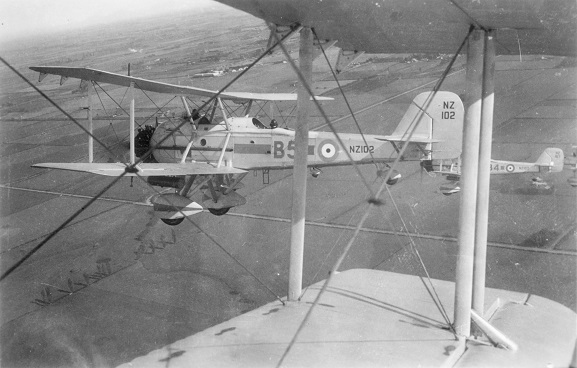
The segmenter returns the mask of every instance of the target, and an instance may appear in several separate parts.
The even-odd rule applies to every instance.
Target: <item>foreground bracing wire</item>
[[[373,195],[373,191],[368,186],[371,196],[368,201],[368,205],[367,209],[361,218],[351,238],[336,261],[311,306],[302,320],[282,355],[277,364],[277,368],[281,366],[288,355],[319,302],[345,258],[359,234],[373,206],[382,207],[384,202],[379,198],[386,187],[392,199],[387,183],[393,170],[389,170],[375,195]],[[470,28],[469,31],[439,80],[426,100],[423,107],[410,124],[406,136],[406,141],[410,140],[422,116],[427,110],[435,95],[439,90],[444,80],[448,74],[454,62],[469,38],[473,28]],[[288,53],[281,43],[283,51],[298,76],[300,81],[307,90],[310,96],[313,96],[311,88],[306,80],[298,68],[290,58]],[[438,300],[433,299],[440,311],[447,324],[447,328],[455,332],[442,305],[439,305],[438,295],[435,290],[434,294]],[[313,97],[313,100],[338,140],[338,135],[327,116],[318,102]],[[397,157],[391,166],[393,169],[397,166],[403,155],[406,149],[409,145],[405,144],[398,153]],[[422,267],[425,267],[417,251],[416,253],[421,262]],[[362,180],[367,184],[361,175]],[[352,160],[349,154],[349,160]],[[397,207],[397,213],[400,215]],[[434,288],[430,281],[430,285]]]
[[[135,174],[142,180],[148,184],[138,173],[138,164],[151,155],[154,150],[189,121],[184,120],[178,127],[165,136],[144,154],[133,164],[125,164],[125,170],[119,175],[100,192],[96,195],[80,209],[73,214],[36,246],[28,252],[18,261],[4,272],[0,277],[0,282],[2,281],[12,273],[29,258],[49,241],[109,189],[129,173]],[[18,71],[9,63],[4,58],[0,57],[0,61],[4,64],[54,106],[68,118],[83,130],[87,134],[93,138],[96,142],[113,155],[115,154],[100,140],[91,133],[69,114]],[[213,101],[223,92],[241,77],[280,43],[287,38],[294,32],[296,28],[294,28],[265,51],[262,55],[255,59],[246,69],[242,71],[207,101],[203,104],[201,108],[208,106]],[[169,203],[177,212],[181,212],[173,203]]]
[[[370,194],[368,201],[368,206],[357,226],[351,239],[347,244],[331,271],[322,288],[317,295],[313,304],[296,332],[278,364],[280,366],[294,344],[300,332],[316,306],[320,298],[326,290],[333,276],[340,266],[346,255],[350,250],[373,206],[381,207],[385,203],[380,199],[385,188],[392,199],[386,183],[390,177],[392,170],[387,173],[378,191],[374,193],[366,178],[362,174],[349,153],[345,151],[348,157]],[[157,145],[161,144],[188,121],[183,121],[176,129],[151,148],[132,165],[127,164],[124,172],[118,176],[101,191],[65,221],[19,261],[2,274],[0,282],[14,271],[27,259],[57,234],[90,205],[128,173],[133,173],[153,189],[156,193],[160,194],[157,189],[150,185],[143,177],[139,175],[137,165],[154,151]],[[247,71],[275,47],[279,45],[309,94],[313,96],[312,90],[292,60],[282,42],[293,33],[289,32],[280,40],[275,32],[276,42],[249,66],[217,93],[201,106],[201,109],[207,106]],[[465,43],[466,38],[445,71],[426,102],[421,114],[416,116],[411,124],[406,140],[410,140],[419,120],[447,75],[456,57]],[[1,61],[11,69],[84,131],[91,136],[108,151],[113,154],[108,147],[90,133],[80,124],[6,62],[4,59],[0,58]],[[284,303],[280,298],[212,237],[208,234],[187,216],[185,216],[189,222],[199,229],[211,240],[274,295],[279,300]],[[343,143],[319,103],[313,98],[314,102],[331,129],[342,147]],[[398,163],[408,145],[402,147],[392,166],[394,168]],[[430,279],[414,243],[411,243],[413,249],[416,253],[430,281]],[[442,314],[451,329],[450,322],[441,304]],[[360,127],[353,113],[353,118],[359,129]],[[440,301],[435,293],[436,297],[435,304]],[[347,105],[352,113],[348,100]]]

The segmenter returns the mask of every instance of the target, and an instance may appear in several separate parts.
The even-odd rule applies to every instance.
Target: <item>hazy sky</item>
[[[211,6],[223,6],[210,0],[0,0],[0,38],[4,41],[8,41],[25,36],[29,36],[78,27],[84,25],[93,25],[107,22],[173,12],[177,13],[182,10],[200,8]]]

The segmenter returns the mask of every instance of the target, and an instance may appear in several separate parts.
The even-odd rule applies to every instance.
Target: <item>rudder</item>
[[[461,156],[462,146],[463,123],[465,114],[463,103],[456,93],[445,91],[438,91],[435,95],[426,112],[432,117],[433,138],[434,142],[432,146],[431,155],[431,159],[453,159]],[[423,104],[428,96],[427,94],[423,99]]]
[[[563,170],[564,160],[564,152],[558,148],[551,147],[545,149],[543,153],[541,154],[536,162],[536,164],[542,167],[546,168],[547,171],[555,172],[559,172]]]
[[[429,90],[416,96],[409,107],[390,138],[401,141],[407,141],[408,133],[418,119],[418,124],[410,140],[414,142],[426,142],[425,150],[430,153],[428,159],[453,159],[460,156],[462,147],[462,136],[464,116],[464,106],[459,96],[452,92],[446,91],[437,91],[429,103],[428,99],[433,92]]]

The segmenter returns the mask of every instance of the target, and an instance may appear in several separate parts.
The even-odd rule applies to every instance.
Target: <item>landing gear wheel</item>
[[[231,207],[227,207],[229,208],[222,208],[218,209],[214,208],[208,208],[209,212],[217,216],[221,216],[225,214],[229,211]]]
[[[183,222],[184,218],[168,219],[161,218],[162,222],[170,226],[174,226],[178,225]]]

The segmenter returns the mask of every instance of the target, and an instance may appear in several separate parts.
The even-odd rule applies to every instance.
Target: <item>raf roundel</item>
[[[509,163],[506,167],[506,171],[509,172],[513,172],[515,169],[514,165],[510,164]]]
[[[331,162],[335,160],[338,156],[338,146],[334,141],[326,139],[328,140],[322,140],[318,147],[318,152],[321,159],[322,160],[326,162]]]

